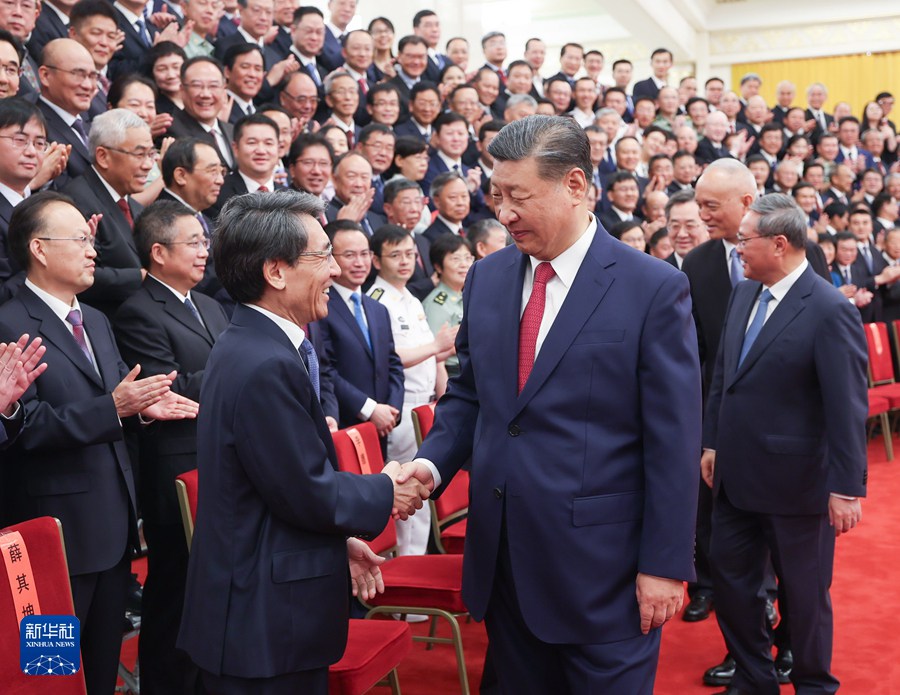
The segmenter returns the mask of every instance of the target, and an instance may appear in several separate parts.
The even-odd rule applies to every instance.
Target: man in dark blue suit
[[[428,61],[422,78],[434,84],[439,83],[441,73],[445,66],[451,64],[451,59],[445,54],[439,53],[438,48],[440,42],[441,32],[439,16],[432,9],[422,9],[415,14],[412,22],[414,35],[421,37],[427,43]]]
[[[344,428],[367,420],[375,424],[381,437],[385,438],[397,423],[403,404],[404,376],[402,363],[395,350],[388,310],[360,290],[371,273],[371,253],[368,239],[357,224],[350,222],[338,222],[327,225],[341,273],[331,288],[329,299],[329,316],[321,322],[327,358],[335,370],[334,386],[339,408],[339,425]]]
[[[464,315],[456,343],[461,370],[438,405],[435,426],[408,470],[439,491],[471,457],[471,493],[463,584],[466,604],[474,618],[486,621],[502,692],[652,694],[662,624],[680,610],[684,580],[691,578],[700,439],[700,373],[687,278],[675,268],[637,252],[610,237],[587,208],[591,167],[589,139],[571,118],[536,116],[506,125],[488,147],[496,163],[491,181],[499,221],[507,227],[517,246],[497,251],[471,267],[464,294]]]
[[[702,476],[713,491],[711,558],[719,624],[738,669],[726,694],[776,695],[780,692],[765,625],[765,598],[758,595],[770,555],[785,595],[793,656],[792,681],[798,692],[835,693],[840,683],[830,672],[833,628],[829,592],[836,536],[851,530],[861,519],[860,497],[866,494],[866,346],[859,315],[843,295],[816,275],[806,259],[806,220],[800,208],[787,196],[772,193],[754,202],[741,224],[737,247],[749,282],[739,283],[732,293],[707,404],[703,436]]]
[[[184,649],[200,669],[206,692],[269,695],[292,693],[323,695],[328,692],[328,666],[340,659],[346,644],[350,591],[366,600],[381,586],[379,559],[354,535],[375,536],[384,528],[394,506],[403,516],[421,506],[420,489],[394,486],[398,464],[388,465],[382,474],[358,475],[338,471],[334,446],[319,400],[319,362],[302,326],[327,316],[329,287],[339,272],[330,244],[317,219],[322,213],[322,202],[308,194],[291,191],[277,193],[253,193],[234,198],[224,207],[213,243],[223,286],[237,302],[231,323],[215,343],[206,367],[200,397],[205,406],[198,422],[199,499],[178,648]]]
[[[657,48],[652,52],[650,61],[652,72],[652,76],[644,80],[639,81],[634,84],[632,95],[635,103],[639,97],[648,97],[655,100],[659,92],[660,88],[667,85],[668,73],[673,63],[673,55],[667,48]]]
[[[122,427],[135,415],[158,420],[195,417],[198,404],[169,391],[175,372],[135,380],[141,368],[128,371],[120,357],[108,322],[101,312],[79,303],[76,296],[93,283],[95,253],[91,229],[70,199],[55,192],[41,192],[26,199],[13,213],[9,240],[12,254],[28,276],[16,297],[0,307],[0,341],[14,340],[24,333],[43,339],[47,372],[23,394],[24,426],[13,446],[4,453],[4,483],[0,526],[49,515],[62,521],[75,611],[82,627],[81,658],[89,693],[111,693],[115,689],[132,549],[137,542],[135,487]]]

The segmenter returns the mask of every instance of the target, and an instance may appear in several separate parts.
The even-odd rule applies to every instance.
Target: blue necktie
[[[185,305],[195,318],[201,325],[205,327],[198,311],[193,303],[189,297],[186,297],[184,303]]]
[[[371,340],[367,324],[366,323],[361,304],[361,295],[357,292],[351,293],[351,300],[354,305],[354,313],[355,319],[370,350],[372,349]]]
[[[735,286],[740,282],[745,279],[742,265],[736,248],[732,248],[730,254],[730,279],[733,288]]]
[[[302,353],[306,358],[306,363],[309,374],[317,399],[320,399],[320,377],[319,362],[313,346],[307,337],[304,339],[300,346]]]
[[[140,17],[134,22],[137,27],[137,32],[144,46],[148,48],[153,44],[145,23],[144,17]]]
[[[745,335],[744,340],[739,359],[738,366],[740,366],[757,338],[762,329],[766,319],[767,309],[768,303],[774,298],[768,289],[764,289],[759,296],[757,311]]]
[[[321,86],[322,83],[321,78],[314,62],[309,62],[306,66],[307,71],[317,86]]]

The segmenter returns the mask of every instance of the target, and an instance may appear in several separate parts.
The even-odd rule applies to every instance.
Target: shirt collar
[[[272,178],[263,183],[260,183],[248,177],[238,169],[238,173],[244,181],[249,193],[255,193],[261,186],[265,185],[270,193],[275,190],[274,185],[274,179]]]
[[[60,20],[65,26],[69,26],[69,17],[66,15],[58,8],[47,0],[44,0],[43,6],[49,8],[57,15]]]
[[[436,217],[440,220],[450,229],[453,234],[459,235],[462,225],[458,223],[454,223],[450,221],[444,217],[439,213]]]
[[[115,2],[114,7],[120,11],[132,27],[139,19],[143,19],[143,16],[135,14],[119,2]]]
[[[298,352],[306,336],[302,328],[293,322],[255,304],[249,303],[245,303],[244,305],[262,314],[274,322],[287,336],[291,343]]]
[[[100,172],[92,164],[92,168],[97,175],[100,180],[103,184],[113,201],[117,203],[121,199],[127,197],[121,195],[116,191],[112,187],[106,180]]]
[[[352,68],[345,62],[341,69],[345,71],[358,83],[361,78],[362,80],[365,76]]]
[[[24,195],[20,194],[8,186],[0,182],[0,193],[14,208],[32,193],[27,185],[24,191]]]
[[[164,191],[191,210],[195,215],[199,212],[190,205],[180,196],[176,193],[170,189],[166,187]]]
[[[459,166],[459,171],[460,175],[463,175],[462,166],[461,160],[454,160],[449,157],[441,150],[437,150],[437,154],[440,159],[447,165],[449,171],[453,171],[454,166],[457,165]]]
[[[362,294],[362,289],[360,288],[353,290],[334,282],[331,287],[331,291],[337,291],[339,296],[343,299],[346,304],[350,306],[351,300],[351,294],[357,293]]]
[[[249,104],[250,106],[252,102],[245,101],[239,96],[229,89],[226,90],[226,93],[232,97],[234,102],[246,113],[246,109]]]
[[[257,45],[264,50],[265,46],[264,39],[255,39],[250,35],[246,31],[243,27],[238,27],[237,30],[244,38],[247,42],[253,44]]]
[[[406,73],[404,71],[401,67],[397,66],[396,71],[397,75],[399,76],[409,89],[410,89],[421,80],[421,76],[417,78],[413,78]]]
[[[59,319],[65,322],[69,312],[75,309],[81,311],[77,296],[74,298],[71,306],[50,293],[34,284],[30,279],[26,278],[25,285],[43,301]]]
[[[50,101],[43,96],[39,96],[40,100],[44,103],[62,119],[70,129],[78,116],[77,114],[72,114]]]
[[[152,274],[148,273],[149,277],[152,277],[156,281],[173,293],[182,305],[186,300],[190,298],[190,290],[187,294],[183,294],[163,281],[158,277]]]
[[[804,257],[800,265],[783,278],[767,288],[772,295],[776,302],[780,302],[786,295],[809,265],[808,261]]]
[[[590,214],[589,223],[582,235],[567,249],[550,261],[552,267],[556,275],[567,289],[571,287],[596,234],[597,228],[597,221],[594,215]],[[533,273],[541,261],[533,257],[529,257]]]

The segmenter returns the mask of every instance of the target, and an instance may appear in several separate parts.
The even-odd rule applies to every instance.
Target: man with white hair
[[[829,132],[834,121],[833,115],[824,112],[824,104],[828,97],[828,92],[826,86],[821,83],[817,82],[811,84],[807,89],[806,93],[807,103],[806,115],[807,121],[814,121],[814,128],[811,135],[813,144],[817,144],[819,138],[824,134]]]
[[[774,123],[782,123],[787,113],[793,105],[796,95],[796,86],[791,82],[787,80],[782,80],[776,87],[776,104],[771,110]]]
[[[69,183],[63,191],[74,200],[80,211],[103,214],[96,231],[95,247],[97,252],[94,284],[79,297],[110,316],[126,298],[139,289],[147,272],[142,268],[133,237],[134,221],[144,208],[130,196],[144,189],[147,177],[159,153],[154,148],[149,126],[137,115],[127,109],[112,109],[93,120],[89,142],[92,164],[86,172]]]

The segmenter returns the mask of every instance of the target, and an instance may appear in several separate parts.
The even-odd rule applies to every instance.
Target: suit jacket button
[[[502,490],[499,488],[494,488],[493,491],[494,496],[498,499],[502,498],[503,494]]]
[[[511,424],[508,429],[508,434],[513,437],[516,437],[520,435],[521,431],[520,427],[516,424]]]

